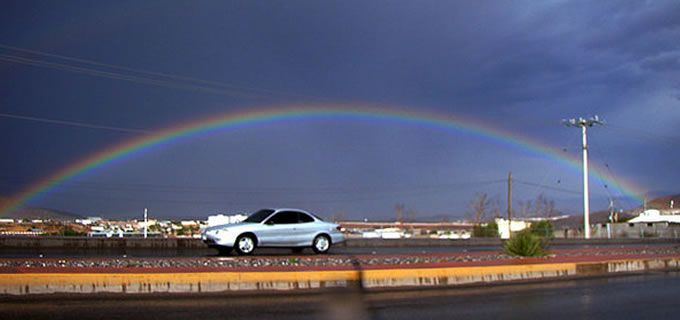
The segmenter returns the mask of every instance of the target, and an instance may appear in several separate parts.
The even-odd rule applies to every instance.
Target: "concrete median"
[[[421,288],[530,281],[655,271],[680,270],[680,255],[614,259],[604,257],[584,259],[517,259],[511,263],[496,265],[451,266],[443,265],[415,266],[359,266],[355,268],[301,271],[216,271],[156,270],[149,272],[134,270],[123,272],[114,269],[89,272],[41,270],[6,273],[0,274],[0,294],[7,295],[52,294],[57,293],[80,294],[103,293],[132,294],[157,293],[186,293],[280,291],[360,287],[367,290],[380,290],[400,288]]]

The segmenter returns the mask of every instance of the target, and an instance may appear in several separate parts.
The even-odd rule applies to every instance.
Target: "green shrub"
[[[63,236],[86,236],[87,234],[88,233],[77,231],[70,227],[66,227],[63,231]]]
[[[530,230],[532,234],[542,237],[548,238],[552,238],[553,236],[553,226],[551,222],[546,220],[542,220],[534,223],[531,223]]]
[[[473,227],[473,237],[498,237],[498,225],[494,222],[489,222],[491,223],[483,224],[478,224]]]
[[[529,229],[525,229],[512,235],[511,239],[507,240],[504,245],[504,251],[508,254],[513,256],[532,257],[545,255],[545,243],[543,239],[535,234]]]

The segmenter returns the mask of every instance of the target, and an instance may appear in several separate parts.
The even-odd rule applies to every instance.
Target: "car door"
[[[296,238],[298,245],[305,246],[311,245],[314,237],[318,231],[319,226],[315,219],[306,213],[302,212],[298,212],[298,220],[299,222],[295,228]]]
[[[295,245],[296,239],[294,232],[298,221],[298,217],[297,212],[291,211],[282,211],[276,213],[265,221],[262,227],[262,230],[258,236],[259,240],[259,245],[264,246],[290,246]]]

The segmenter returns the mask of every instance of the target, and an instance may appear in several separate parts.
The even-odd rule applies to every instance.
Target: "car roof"
[[[321,221],[323,221],[324,220],[315,214],[305,210],[294,208],[269,208],[269,210],[273,210],[274,211],[272,214],[272,215],[275,213],[285,211],[295,211],[304,213],[312,217],[316,220]]]
[[[297,211],[310,214],[309,213],[309,212],[305,210],[293,208],[270,208],[270,210],[274,210],[274,212],[285,211]]]

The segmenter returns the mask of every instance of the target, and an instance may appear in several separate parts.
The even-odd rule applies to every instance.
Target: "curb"
[[[292,271],[229,271],[219,272],[109,273],[12,273],[0,275],[0,295],[24,295],[61,293],[76,294],[106,293],[125,294],[166,293],[185,293],[282,291],[339,288],[360,288],[370,290],[405,288],[423,288],[446,287],[476,284],[507,283],[506,282],[605,275],[635,272],[674,270],[680,270],[680,257],[672,256],[571,262],[476,266],[434,267],[395,268],[342,270]]]

